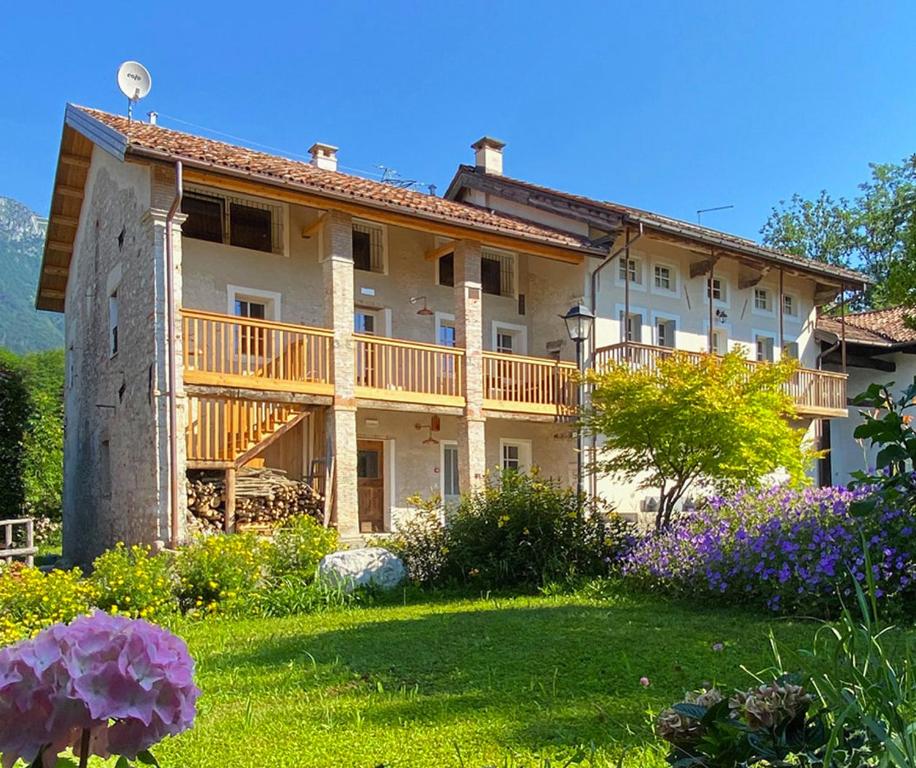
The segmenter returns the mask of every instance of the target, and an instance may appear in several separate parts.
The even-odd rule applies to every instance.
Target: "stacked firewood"
[[[276,526],[295,516],[310,515],[319,520],[323,519],[324,499],[308,482],[289,479],[283,471],[267,468],[243,468],[239,470],[236,482],[236,499],[235,520],[237,525],[243,527],[268,528]],[[200,472],[188,477],[188,511],[198,525],[205,529],[222,530],[225,511],[225,483],[223,474]]]

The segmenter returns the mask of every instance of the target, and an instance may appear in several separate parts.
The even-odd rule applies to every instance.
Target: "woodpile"
[[[236,502],[235,519],[237,527],[262,529],[275,527],[293,516],[310,515],[319,521],[323,520],[323,499],[308,482],[289,479],[283,471],[274,469],[242,467],[238,472],[236,483]],[[187,504],[192,524],[201,529],[215,531],[222,530],[225,510],[225,474],[203,471],[189,473],[187,489]]]

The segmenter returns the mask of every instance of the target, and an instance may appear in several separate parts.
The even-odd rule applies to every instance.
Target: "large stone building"
[[[812,430],[821,418],[846,414],[845,374],[818,371],[814,331],[818,306],[864,286],[860,274],[769,250],[750,241],[646,212],[546,189],[503,175],[503,143],[487,138],[475,143],[475,165],[460,166],[444,199],[338,172],[336,147],[314,144],[311,163],[299,162],[72,105],[66,111],[37,304],[66,314],[65,556],[83,562],[117,540],[179,542],[184,537],[186,472],[202,468],[225,472],[230,489],[237,470],[254,459],[323,485],[332,521],[345,536],[392,531],[410,510],[410,495],[439,493],[447,498],[479,486],[491,469],[540,467],[543,473],[573,484],[577,476],[573,432],[575,352],[561,315],[582,303],[597,316],[585,353],[585,364],[637,358],[645,365],[674,349],[717,353],[743,344],[750,358],[765,363],[791,353],[804,365],[790,386],[801,418]],[[615,502],[623,513],[638,514],[646,496],[611,479],[591,477],[588,489]]]

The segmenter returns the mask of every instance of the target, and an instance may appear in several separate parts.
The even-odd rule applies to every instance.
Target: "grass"
[[[273,766],[378,768],[519,766],[560,765],[581,745],[595,752],[585,765],[665,766],[651,735],[651,715],[705,682],[746,687],[751,681],[740,665],[759,670],[769,665],[768,632],[772,629],[785,648],[808,646],[815,627],[807,622],[776,621],[742,612],[697,609],[641,596],[594,600],[583,597],[521,597],[442,600],[428,595],[389,605],[273,620],[215,620],[177,625],[198,662],[198,681],[204,693],[195,729],[156,748],[162,766]],[[652,681],[648,689],[639,683],[644,675]]]

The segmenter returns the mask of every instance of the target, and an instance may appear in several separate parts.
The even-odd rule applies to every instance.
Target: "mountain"
[[[61,314],[38,311],[34,305],[43,247],[48,222],[15,199],[0,197],[0,289],[0,346],[18,353],[64,347],[63,318]]]

